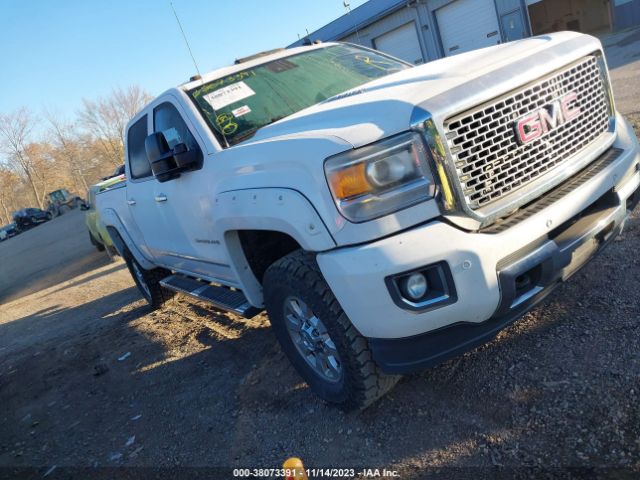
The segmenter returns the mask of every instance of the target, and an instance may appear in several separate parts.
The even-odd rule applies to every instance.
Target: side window
[[[174,148],[178,144],[182,143],[186,145],[188,150],[197,152],[199,164],[202,160],[202,152],[198,144],[175,106],[168,102],[161,104],[154,109],[154,132],[163,132],[170,148]]]
[[[150,164],[145,151],[145,140],[147,136],[147,116],[145,115],[129,128],[127,135],[127,143],[129,163],[132,178],[136,179],[150,176],[152,173]]]

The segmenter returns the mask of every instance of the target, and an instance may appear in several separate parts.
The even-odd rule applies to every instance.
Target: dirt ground
[[[510,327],[490,343],[424,373],[404,378],[390,394],[362,413],[345,414],[318,401],[293,370],[276,343],[264,314],[249,321],[179,297],[155,313],[147,308],[121,260],[112,261],[89,244],[82,212],[74,211],[0,244],[0,477],[88,478],[107,471],[107,479],[133,472],[134,479],[149,471],[122,467],[167,468],[171,478],[194,478],[201,467],[278,468],[288,456],[300,456],[308,467],[385,468],[400,471],[403,478],[417,477],[427,471],[443,478],[510,478],[516,474],[529,477],[565,475],[567,468],[576,468],[566,478],[636,478],[640,471],[640,258],[640,222],[637,209],[622,235],[582,271],[552,294],[547,302]],[[208,479],[223,471],[204,469]],[[89,468],[74,476],[69,467]],[[640,115],[632,119],[640,131]]]
[[[345,414],[320,402],[309,392],[278,348],[264,314],[247,321],[180,298],[154,313],[145,306],[121,260],[112,263],[89,244],[81,212],[72,212],[1,244],[0,313],[0,467],[36,466],[39,478],[52,468],[128,466],[157,467],[278,467],[287,456],[300,456],[307,466],[397,468],[410,477],[423,468],[473,472],[475,478],[517,467],[640,467],[640,323],[639,276],[640,223],[636,215],[618,240],[541,306],[485,346],[424,373],[404,378],[392,393],[364,412]]]

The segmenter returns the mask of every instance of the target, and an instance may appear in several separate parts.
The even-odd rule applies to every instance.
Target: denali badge
[[[516,138],[519,144],[526,144],[540,137],[546,133],[567,122],[578,116],[582,112],[579,106],[571,106],[571,103],[577,100],[579,96],[574,92],[570,92],[565,95],[557,99],[550,104],[520,118],[514,123]]]

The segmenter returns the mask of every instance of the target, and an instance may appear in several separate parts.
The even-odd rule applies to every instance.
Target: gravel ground
[[[494,478],[498,475],[566,475],[566,467],[578,468],[568,478],[596,478],[593,468],[602,468],[606,478],[636,478],[640,473],[640,323],[639,276],[640,223],[637,210],[623,234],[587,267],[551,295],[548,301],[484,346],[426,372],[404,378],[390,394],[362,413],[345,414],[320,402],[308,391],[277,346],[264,314],[248,321],[180,298],[153,313],[144,305],[121,261],[112,263],[89,247],[80,212],[71,213],[0,244],[2,306],[0,324],[0,475],[41,477],[52,469],[47,478],[69,478],[67,467],[93,467],[77,478],[105,473],[119,477],[133,470],[101,470],[105,467],[176,467],[175,476],[194,478],[197,467],[277,467],[290,455],[300,456],[308,467],[358,467],[398,469],[404,478],[418,477],[426,468],[444,478]],[[75,268],[60,270],[66,252],[73,252]],[[29,471],[15,471],[20,467],[36,467]]]
[[[638,107],[638,99],[640,95],[640,83],[638,79],[640,75],[640,27],[633,30],[609,35],[602,39],[608,64],[610,71],[610,75],[615,94],[616,107],[623,115],[630,115],[640,113]]]

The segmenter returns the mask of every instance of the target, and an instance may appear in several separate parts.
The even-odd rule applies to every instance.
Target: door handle
[[[127,202],[128,205],[132,205],[131,206],[136,204],[136,201],[133,199],[128,199]]]
[[[162,194],[155,196],[155,201],[160,203],[161,202],[166,202],[168,199],[166,195]]]

